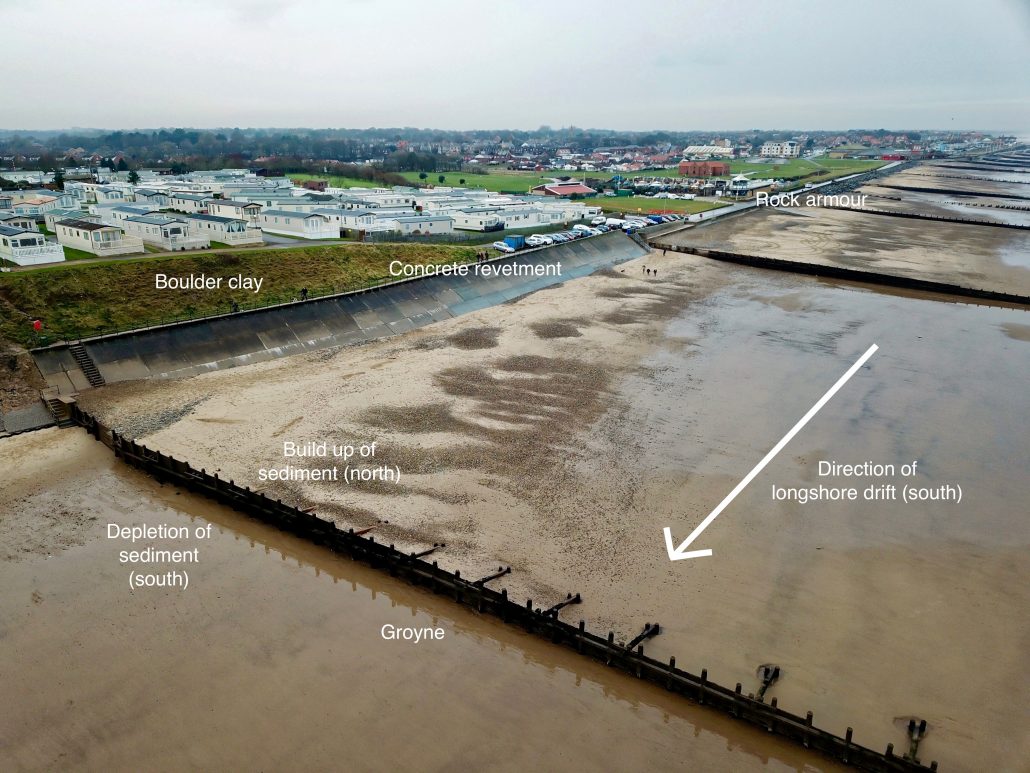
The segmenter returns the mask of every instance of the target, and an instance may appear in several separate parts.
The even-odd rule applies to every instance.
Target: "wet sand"
[[[839,733],[852,724],[857,742],[876,748],[903,744],[902,719],[915,715],[931,724],[920,755],[952,770],[980,770],[986,752],[995,770],[1021,771],[1030,755],[1028,660],[1030,589],[1030,524],[1024,519],[1030,451],[1025,434],[1030,351],[1022,333],[1026,312],[928,301],[720,264],[687,255],[652,256],[660,281],[641,274],[642,261],[411,334],[357,349],[326,351],[176,382],[112,386],[83,396],[84,407],[148,444],[356,527],[376,524],[383,537],[413,550],[443,540],[440,562],[469,576],[509,564],[516,570],[505,582],[514,595],[552,604],[573,590],[585,595],[576,615],[626,641],[653,619],[666,629],[647,649],[725,684],[757,688],[757,666],[778,663],[785,677],[770,693],[797,714],[813,709],[817,724]],[[920,459],[922,484],[962,484],[963,505],[802,505],[770,502],[769,485],[813,485],[813,467],[819,458],[892,462]],[[380,443],[381,458],[403,470],[401,484],[257,484],[257,468],[280,464],[282,439]],[[670,564],[660,534],[665,525],[684,537],[870,343],[882,351],[704,535],[713,558]]]
[[[0,544],[17,548],[0,559],[0,670],[6,711],[0,712],[0,770],[426,770],[587,770],[836,771],[838,766],[495,622],[165,485],[129,469],[80,430],[51,430],[0,440],[4,485],[0,493]],[[106,523],[214,526],[212,540],[197,543],[202,554],[188,590],[128,590],[116,545],[104,537]],[[384,624],[443,627],[446,639],[417,645],[382,641],[379,631]]]
[[[807,207],[783,209],[764,208],[748,215],[674,234],[667,241],[672,244],[863,270],[947,283],[971,288],[1030,295],[1030,268],[1008,258],[1009,253],[1030,255],[1030,232],[967,224],[935,223],[840,210]]]
[[[760,209],[747,215],[677,233],[664,240],[671,244],[849,268],[1021,295],[1030,295],[1030,232],[973,224],[920,221],[845,210],[816,207],[789,207]],[[1030,186],[977,179],[979,172],[943,169],[922,163],[860,187],[855,194],[867,194],[866,208],[1021,225],[1030,224],[1030,200],[1002,197],[1017,194],[1030,196]],[[946,174],[964,179],[936,178],[934,174]],[[1027,211],[1005,210],[999,206],[1020,207]],[[949,189],[956,193],[933,192],[934,188]],[[905,190],[889,186],[919,189]]]

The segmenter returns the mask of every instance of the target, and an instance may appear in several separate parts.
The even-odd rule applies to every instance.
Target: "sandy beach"
[[[8,551],[0,559],[0,668],[6,699],[19,709],[0,714],[0,767],[7,771],[246,769],[308,770],[495,770],[676,769],[686,759],[711,771],[837,771],[843,768],[744,726],[422,591],[134,472],[80,430],[50,430],[0,440],[5,485],[0,493],[0,542]],[[128,527],[143,522],[195,529],[211,523],[213,537],[198,543],[202,561],[191,569],[191,588],[128,590],[115,545],[105,537],[108,522]],[[445,639],[417,645],[381,639],[382,625],[440,627]]]
[[[1024,382],[1030,370],[1025,312],[927,301],[724,265],[671,253],[639,261],[513,302],[362,348],[330,350],[175,382],[117,385],[83,395],[83,407],[154,447],[356,527],[375,526],[382,538],[414,550],[441,541],[440,562],[471,577],[511,564],[510,592],[545,605],[580,591],[586,602],[575,613],[626,641],[655,619],[666,629],[647,649],[725,683],[756,690],[758,665],[777,662],[786,676],[771,690],[790,711],[814,711],[817,724],[838,732],[853,725],[857,742],[876,747],[902,743],[904,717],[926,717],[932,729],[920,754],[955,769],[975,769],[987,743],[1000,770],[1019,770],[1030,749],[1021,718],[1030,707],[1025,679],[1030,572],[1024,549],[1030,537],[1021,506],[1030,451],[1011,419],[1026,412]],[[820,506],[769,501],[769,485],[810,482],[817,459],[833,457],[921,460],[924,484],[961,483],[966,505],[836,503]],[[660,530],[668,524],[684,536],[873,340],[883,353],[734,505],[705,538],[713,558],[672,564],[666,556]],[[400,483],[258,483],[258,470],[283,465],[282,440],[377,445],[376,461],[401,470]],[[992,658],[973,660],[991,629]]]

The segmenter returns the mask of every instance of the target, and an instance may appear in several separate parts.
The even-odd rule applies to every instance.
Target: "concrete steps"
[[[98,368],[81,343],[77,343],[70,346],[69,350],[89,382],[94,387],[102,386],[106,383]]]

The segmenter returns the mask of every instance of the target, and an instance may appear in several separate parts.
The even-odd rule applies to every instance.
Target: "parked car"
[[[582,224],[577,224],[572,227],[572,231],[583,233],[588,233],[592,230],[589,226]]]
[[[598,216],[593,218],[590,222],[591,226],[596,226],[604,224],[606,220],[606,217],[602,215],[603,216]]]
[[[533,234],[531,238],[537,239],[541,241],[545,245],[550,245],[555,243],[551,236],[552,235],[538,234]]]
[[[495,241],[492,245],[493,248],[498,250],[504,253],[512,253],[516,250],[503,241]]]
[[[525,242],[526,246],[531,247],[538,247],[543,246],[546,244],[543,239],[535,235],[531,235],[525,238]]]
[[[602,224],[600,224],[596,226],[597,230],[603,233],[609,232],[611,230],[608,225]]]

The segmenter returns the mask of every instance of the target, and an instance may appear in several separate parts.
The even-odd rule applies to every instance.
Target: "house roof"
[[[208,199],[203,195],[181,192],[174,192],[170,194],[173,198],[177,198],[183,200],[188,200],[202,203]]]
[[[177,218],[170,217],[162,215],[143,215],[127,218],[128,221],[152,225],[165,225],[173,223],[178,223],[185,224],[184,220]]]
[[[43,235],[39,232],[26,229],[8,226],[0,225],[0,235],[7,236],[14,236],[19,234],[26,233],[37,235]]]
[[[319,217],[323,218],[326,216],[308,212],[273,209],[266,209],[260,214],[264,215],[268,215],[290,217],[300,217],[304,218]]]
[[[534,187],[532,190],[541,190],[558,195],[579,194],[589,194],[596,193],[595,190],[579,182],[560,182],[562,183],[546,184]]]
[[[210,205],[210,204],[222,206],[231,206],[235,208],[254,207],[261,207],[261,204],[257,202],[242,201],[227,199],[211,199],[206,202]]]
[[[226,224],[231,223],[246,222],[240,219],[207,214],[193,214],[184,217],[188,220],[196,220]]]
[[[441,215],[437,215],[435,216],[396,216],[383,218],[395,220],[399,223],[425,222],[436,221],[452,221],[453,217]]]
[[[101,223],[96,223],[74,218],[57,221],[57,224],[88,231],[93,231],[114,227]]]

